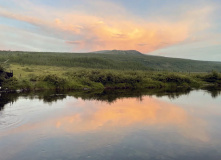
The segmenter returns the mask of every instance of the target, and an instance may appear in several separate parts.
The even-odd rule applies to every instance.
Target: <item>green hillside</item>
[[[8,61],[9,64],[30,65],[60,66],[69,67],[97,68],[104,69],[127,70],[152,70],[156,71],[161,70],[171,71],[198,72],[208,72],[214,70],[221,71],[221,62],[217,62],[201,61],[182,59],[174,58],[169,58],[157,56],[146,55],[139,53],[141,52],[131,50],[127,51],[113,50],[108,51],[102,51],[87,53],[58,53],[46,52],[48,53],[40,52],[26,52],[14,51],[16,52],[8,51],[0,51],[0,62]]]

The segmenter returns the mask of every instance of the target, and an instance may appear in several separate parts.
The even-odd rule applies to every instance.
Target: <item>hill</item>
[[[106,51],[100,51],[88,53],[66,53],[44,52],[32,52],[10,51],[0,51],[0,62],[3,62],[9,59],[8,63],[12,64],[29,65],[35,65],[56,66],[75,67],[104,69],[127,70],[156,70],[154,71],[163,70],[169,71],[198,72],[208,72],[214,70],[221,72],[221,62],[200,61],[184,59],[155,56],[141,54],[140,52],[131,50],[128,51],[114,50]]]
[[[138,51],[134,50],[101,50],[103,51],[99,51],[91,52],[92,53],[108,54],[119,54],[132,55],[130,54],[134,55],[139,54],[143,54]]]

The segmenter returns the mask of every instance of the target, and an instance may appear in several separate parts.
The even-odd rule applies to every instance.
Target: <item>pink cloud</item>
[[[104,15],[98,16],[102,14],[96,14],[92,15],[84,11],[72,11],[58,10],[51,8],[46,8],[34,5],[30,1],[25,1],[26,6],[22,5],[20,6],[29,10],[34,9],[31,15],[27,16],[15,10],[15,11],[3,9],[0,10],[0,15],[5,17],[22,21],[38,26],[41,31],[51,36],[52,35],[64,40],[67,45],[73,44],[72,51],[80,51],[105,50],[112,49],[133,50],[137,50],[145,53],[177,44],[183,42],[189,41],[191,36],[195,33],[211,27],[211,24],[208,17],[214,8],[210,6],[205,6],[207,7],[192,10],[182,15],[178,21],[167,20],[145,21],[144,19],[132,16],[123,8],[113,3],[100,1],[96,0],[92,5],[98,6],[107,5],[111,5],[113,10],[111,13],[103,11]],[[118,16],[120,10],[122,14]],[[100,13],[101,11],[96,12],[94,13]],[[21,3],[15,2],[19,5]]]

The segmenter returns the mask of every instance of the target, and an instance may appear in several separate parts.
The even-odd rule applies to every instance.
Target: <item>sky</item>
[[[111,50],[115,49],[122,50],[136,50],[146,54],[193,59],[215,61],[221,61],[221,0],[123,0],[21,0],[0,0],[0,50],[38,51],[59,52],[88,52],[102,50]]]

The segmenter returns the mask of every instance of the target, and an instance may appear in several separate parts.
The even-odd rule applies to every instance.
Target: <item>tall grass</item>
[[[51,89],[64,90],[93,90],[114,89],[159,89],[163,88],[172,90],[178,88],[202,88],[206,86],[211,86],[220,87],[221,81],[221,76],[219,72],[214,72],[207,74],[186,74],[167,72],[141,71],[127,71],[115,70],[93,69],[77,69],[69,71],[65,71],[61,74],[54,74],[50,73],[42,75],[38,75],[34,72],[30,73],[28,78],[22,78],[14,77],[3,82],[2,85],[3,88],[14,89],[37,90]],[[25,72],[30,72],[26,71],[22,71]]]

